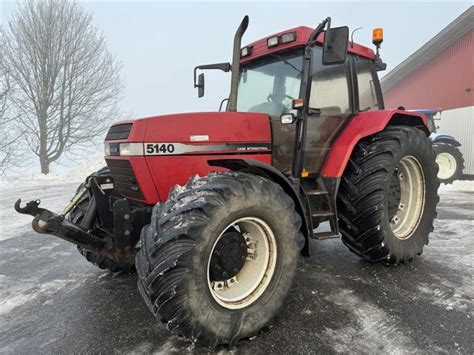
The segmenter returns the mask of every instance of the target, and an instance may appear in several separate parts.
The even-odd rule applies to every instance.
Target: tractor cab
[[[235,83],[236,101],[234,109],[229,100],[227,111],[263,113],[270,116],[273,144],[272,165],[279,170],[298,178],[301,173],[312,175],[320,173],[324,159],[328,153],[332,142],[346,122],[356,113],[384,109],[383,99],[376,70],[384,69],[379,56],[367,47],[348,41],[348,27],[331,28],[329,17],[315,29],[303,26],[287,30],[259,40],[241,48],[239,61],[228,68],[239,66],[238,78]],[[381,28],[374,32],[374,41],[379,47],[382,40]],[[196,66],[196,69],[215,69],[217,65]]]

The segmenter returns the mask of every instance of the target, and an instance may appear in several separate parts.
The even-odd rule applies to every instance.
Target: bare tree
[[[0,175],[4,175],[10,168],[20,166],[22,162],[21,157],[25,150],[20,147],[15,146],[15,142],[21,135],[21,131],[18,131],[15,122],[16,116],[11,108],[11,97],[14,89],[8,72],[5,66],[4,55],[4,35],[3,28],[0,27],[0,110]]]
[[[39,159],[42,173],[48,174],[50,163],[57,160],[66,152],[87,146],[94,138],[103,134],[111,119],[115,115],[122,88],[119,72],[120,66],[107,49],[105,39],[93,24],[91,15],[87,13],[77,4],[66,0],[50,0],[42,2],[29,1],[23,4],[17,14],[13,16],[5,32],[4,64],[11,80],[16,88],[12,94],[11,101],[17,116],[16,120],[18,125],[24,132],[22,136],[26,145]]]

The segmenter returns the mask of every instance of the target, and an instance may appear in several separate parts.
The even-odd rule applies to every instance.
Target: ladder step
[[[326,231],[328,232],[324,232],[314,233],[313,236],[314,239],[324,239],[335,238],[339,238],[340,236],[340,234],[332,232],[333,231]]]
[[[319,217],[329,217],[334,216],[334,213],[329,211],[317,211],[312,213],[312,217],[316,218]]]
[[[328,193],[328,191],[324,190],[310,190],[306,192],[308,196],[312,196],[327,195]]]

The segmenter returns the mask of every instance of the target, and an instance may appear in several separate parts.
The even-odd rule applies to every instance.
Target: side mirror
[[[292,113],[288,113],[290,114],[282,114],[280,117],[281,124],[285,125],[292,124],[295,122],[295,115]]]
[[[322,61],[323,65],[341,64],[345,62],[347,55],[348,46],[349,38],[349,29],[346,25],[345,27],[329,28],[325,33],[324,39]]]
[[[227,63],[221,63],[202,65],[198,66],[194,68],[194,88],[198,88],[198,97],[200,98],[204,96],[204,75],[202,72],[197,78],[197,71],[198,69],[202,70],[213,69],[221,70],[225,72],[229,72],[231,70],[231,66],[230,63],[225,62]]]
[[[198,77],[198,82],[196,86],[198,89],[198,97],[200,98],[204,96],[205,88],[205,82],[204,73],[200,73]]]

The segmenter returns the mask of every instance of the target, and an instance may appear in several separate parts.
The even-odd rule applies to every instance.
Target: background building
[[[465,174],[474,174],[474,8],[472,6],[452,22],[439,33],[404,61],[382,78],[381,82],[386,108],[395,108],[402,105],[407,109],[437,109],[442,111],[439,125],[439,132],[455,136],[462,144],[461,148],[465,161]]]

